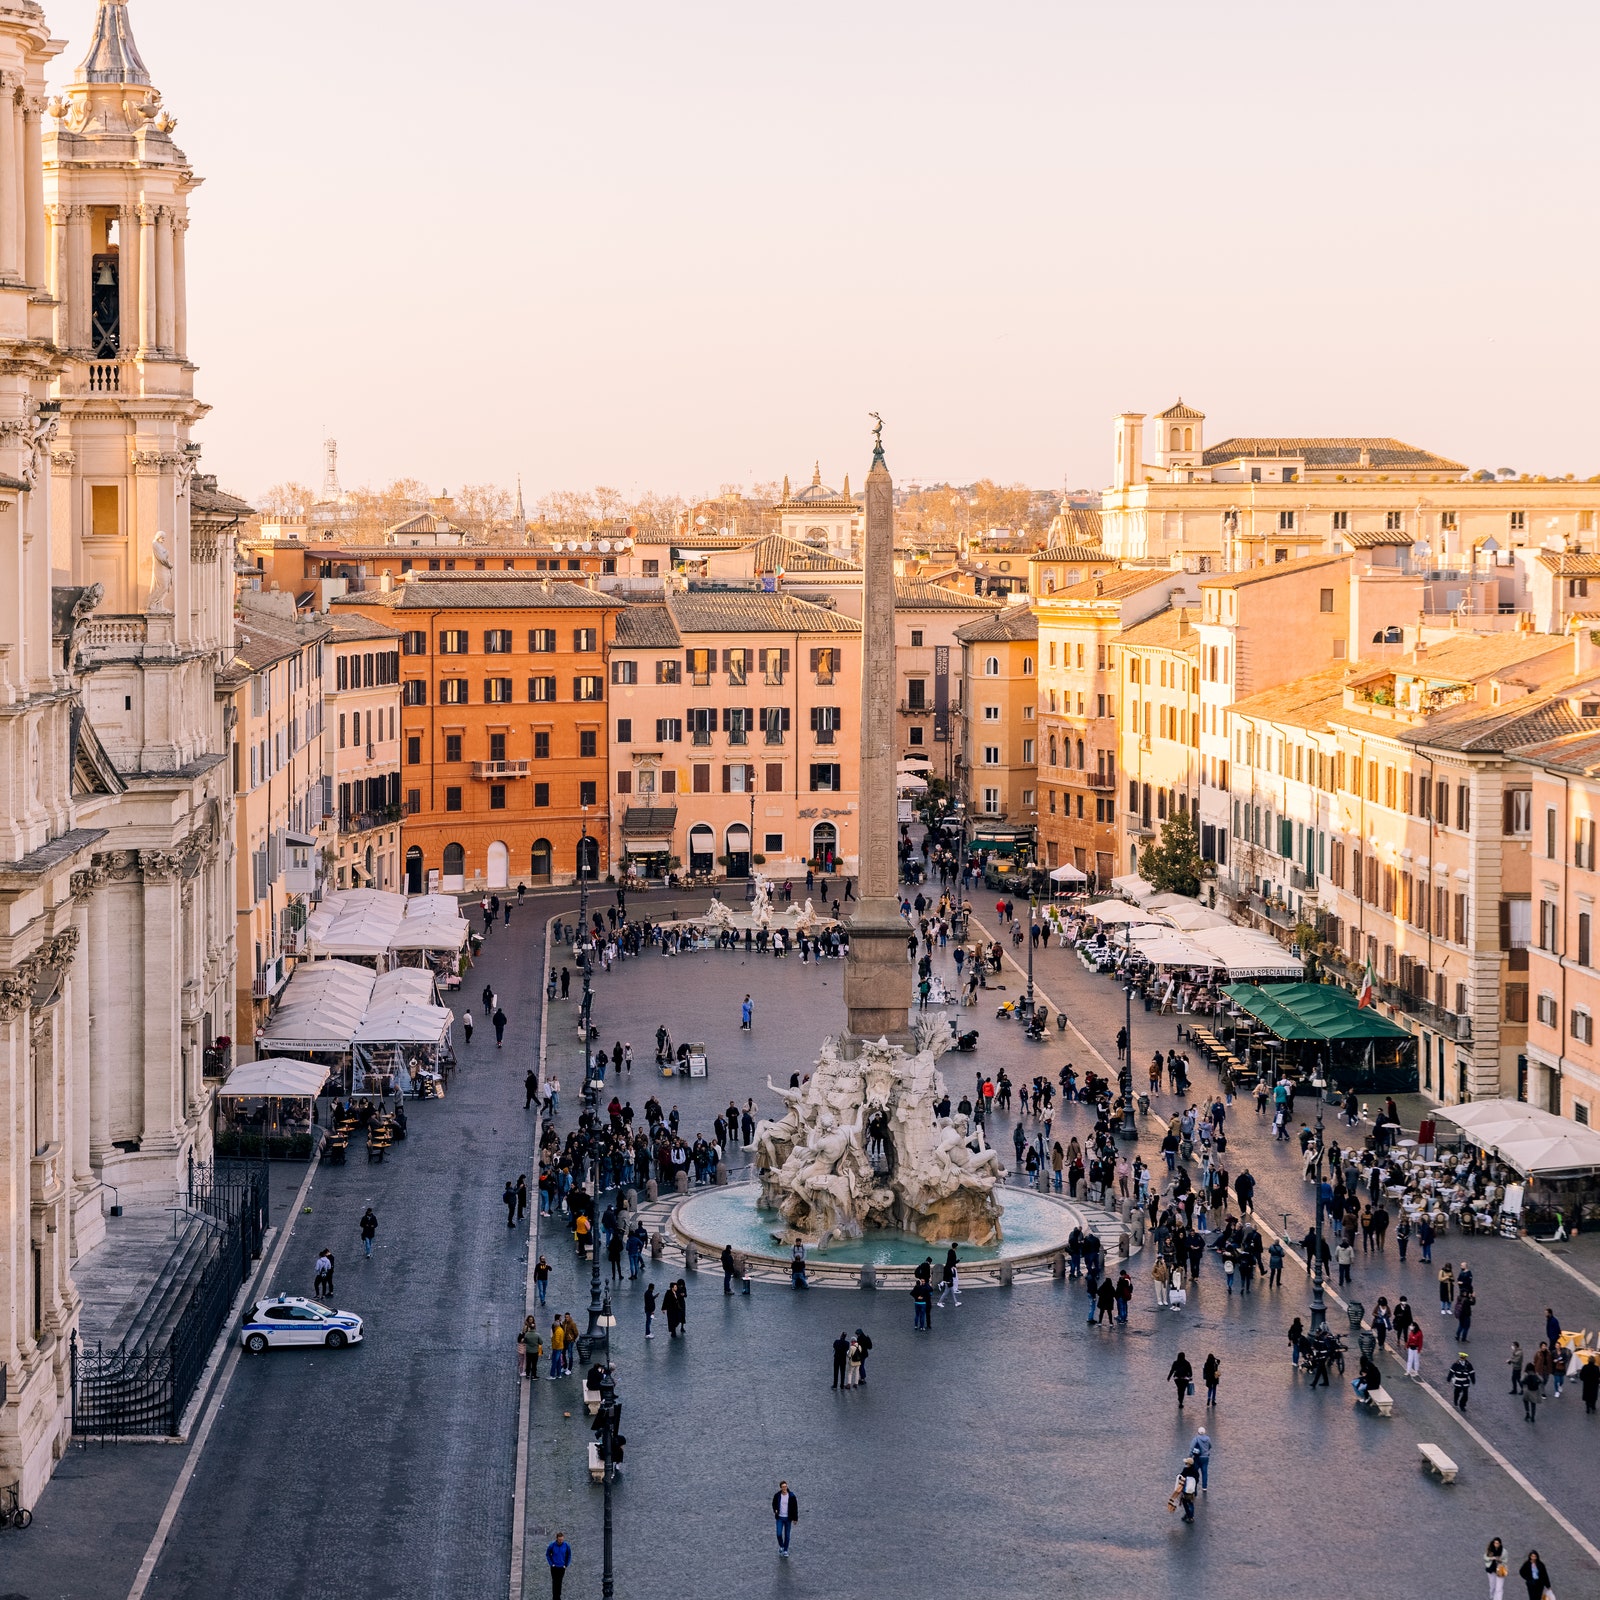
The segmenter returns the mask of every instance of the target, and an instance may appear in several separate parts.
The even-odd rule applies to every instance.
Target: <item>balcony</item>
[[[92,362],[87,367],[86,388],[89,393],[120,393],[122,389],[120,362]]]
[[[401,819],[401,808],[397,805],[366,810],[358,813],[348,813],[340,815],[338,832],[342,835],[360,833],[398,823]]]
[[[473,778],[486,781],[499,781],[529,777],[532,763],[528,760],[490,760],[486,761],[474,761],[471,765],[471,774]]]
[[[935,708],[932,704],[925,702],[914,702],[907,700],[902,700],[898,705],[899,714],[905,715],[924,716],[932,713]]]
[[[91,615],[81,624],[78,636],[83,653],[88,657],[138,656],[148,641],[149,624],[147,616],[136,614]]]
[[[252,997],[259,1001],[273,998],[286,984],[289,976],[284,957],[280,956],[263,964],[255,976],[252,987]]]
[[[65,1191],[65,1155],[63,1143],[54,1140],[41,1153],[33,1157],[31,1163],[31,1201],[34,1206],[46,1206],[58,1199]]]
[[[815,742],[819,745],[831,745],[835,743],[835,730],[831,728],[818,728],[815,732]]]
[[[1383,1004],[1458,1042],[1467,1043],[1472,1039],[1472,1022],[1469,1014],[1450,1011],[1386,978],[1375,977],[1373,981],[1374,997]],[[1365,965],[1336,952],[1317,956],[1317,964],[1324,972],[1345,982],[1360,985]]]
[[[1098,771],[1081,771],[1074,773],[1069,770],[1069,782],[1081,783],[1091,790],[1108,792],[1113,790],[1116,785],[1115,775]]]
[[[696,728],[691,731],[691,745],[709,747],[712,742],[712,734],[710,729],[704,728]]]

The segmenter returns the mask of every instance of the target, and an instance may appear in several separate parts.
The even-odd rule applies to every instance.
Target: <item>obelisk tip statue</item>
[[[883,454],[881,418],[875,414],[874,451],[867,480],[861,687],[857,910],[850,924],[850,952],[844,979],[848,1034],[854,1037],[909,1042],[910,968],[906,958],[907,928],[899,913],[895,735],[896,671],[895,667],[893,486]]]

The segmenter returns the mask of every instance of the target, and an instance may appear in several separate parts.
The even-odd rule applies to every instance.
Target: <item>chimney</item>
[[[1142,460],[1142,428],[1144,413],[1123,413],[1117,417],[1115,427],[1115,459],[1114,488],[1124,489],[1143,481]]]
[[[390,593],[393,589],[393,573],[385,569],[379,576],[379,592],[384,593]]]
[[[1573,628],[1574,655],[1573,668],[1574,673],[1589,673],[1600,669],[1600,630],[1578,625]]]

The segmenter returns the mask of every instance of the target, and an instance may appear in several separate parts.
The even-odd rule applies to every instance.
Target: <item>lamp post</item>
[[[608,1346],[607,1360],[600,1383],[602,1435],[601,1448],[603,1463],[603,1556],[602,1595],[608,1598],[614,1596],[612,1490],[615,1471],[614,1461],[615,1445],[620,1423],[620,1403],[617,1399]]]
[[[587,1360],[602,1327],[607,1308],[602,1296],[599,1256],[600,1236],[600,1173],[598,1151],[590,1156],[592,1177],[590,1198],[591,1218],[590,1240],[591,1262],[590,1299],[586,1335],[588,1343],[582,1358]],[[608,1342],[610,1333],[607,1329],[606,1336]]]
[[[1315,1181],[1316,1189],[1315,1234],[1311,1277],[1312,1283],[1310,1306],[1312,1332],[1316,1333],[1326,1327],[1325,1281],[1322,1258],[1323,1204],[1323,1168],[1324,1152],[1323,1129],[1323,1101],[1327,1078],[1319,1076],[1312,1079],[1317,1096],[1317,1117],[1315,1137]]]
[[[1132,1019],[1131,1003],[1133,990],[1131,959],[1131,922],[1125,925],[1125,946],[1127,954],[1124,973],[1126,1046],[1123,1055],[1121,1078],[1123,1113],[1118,1135],[1128,1140],[1137,1140],[1137,1128],[1133,1112]]]
[[[578,869],[580,888],[580,935],[578,957],[583,978],[583,990],[580,1012],[584,1051],[584,1074],[581,1094],[586,1104],[595,1105],[599,1096],[591,1087],[592,1062],[591,1033],[592,989],[591,984],[591,964],[588,953],[589,927],[587,915],[589,840],[587,829],[587,805],[583,810]],[[596,1266],[596,1283],[599,1271]]]
[[[1027,1025],[1031,1027],[1035,1001],[1033,968],[1034,962],[1035,928],[1035,896],[1030,893],[1029,900],[1029,910],[1027,988]]]

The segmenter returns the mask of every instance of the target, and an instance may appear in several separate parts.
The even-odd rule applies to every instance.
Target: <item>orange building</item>
[[[401,634],[401,747],[402,839],[407,892],[493,889],[576,879],[581,848],[587,849],[588,869],[601,879],[609,870],[609,804],[606,658],[623,604],[581,583],[513,572],[469,571],[414,576],[389,591],[342,597],[333,601],[333,614],[353,611],[383,621]]]

